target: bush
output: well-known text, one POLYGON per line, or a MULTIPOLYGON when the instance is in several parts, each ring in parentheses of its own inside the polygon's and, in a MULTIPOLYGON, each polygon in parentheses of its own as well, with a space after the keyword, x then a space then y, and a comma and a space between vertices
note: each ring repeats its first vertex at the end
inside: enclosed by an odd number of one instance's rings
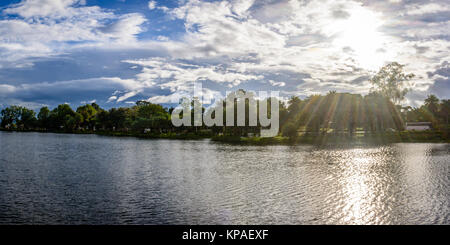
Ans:
POLYGON ((290 122, 286 124, 282 131, 282 135, 286 137, 294 138, 298 136, 298 131, 297 133, 298 128, 297 127, 294 123, 290 122))

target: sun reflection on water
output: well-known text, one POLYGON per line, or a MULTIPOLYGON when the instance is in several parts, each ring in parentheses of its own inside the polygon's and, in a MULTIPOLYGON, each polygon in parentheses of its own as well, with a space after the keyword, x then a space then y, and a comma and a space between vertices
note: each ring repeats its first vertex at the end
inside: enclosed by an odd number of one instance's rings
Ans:
POLYGON ((380 214, 386 207, 385 192, 389 190, 389 186, 386 185, 386 181, 389 177, 385 171, 387 162, 383 160, 389 152, 384 151, 383 148, 370 148, 366 149, 352 149, 340 151, 338 155, 339 169, 341 172, 338 181, 340 188, 338 190, 340 198, 333 211, 338 223, 347 224, 375 224, 379 223, 378 218, 380 214))

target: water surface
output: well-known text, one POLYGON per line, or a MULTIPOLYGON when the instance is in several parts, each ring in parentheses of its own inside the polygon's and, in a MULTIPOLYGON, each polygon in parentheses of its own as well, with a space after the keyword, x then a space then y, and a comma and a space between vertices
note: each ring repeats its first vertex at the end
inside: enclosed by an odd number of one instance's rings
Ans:
POLYGON ((242 224, 450 224, 450 197, 449 186, 450 144, 430 144, 410 143, 375 146, 368 145, 319 147, 306 145, 292 146, 240 146, 216 143, 208 141, 152 140, 84 135, 0 132, 0 223, 5 224, 242 224))

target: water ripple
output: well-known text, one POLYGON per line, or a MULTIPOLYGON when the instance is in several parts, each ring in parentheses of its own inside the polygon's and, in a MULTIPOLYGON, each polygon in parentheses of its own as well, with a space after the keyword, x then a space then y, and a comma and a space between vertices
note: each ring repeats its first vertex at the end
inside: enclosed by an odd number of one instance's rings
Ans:
POLYGON ((449 224, 450 195, 449 191, 450 157, 450 144, 396 144, 380 146, 330 146, 324 147, 302 146, 238 146, 214 143, 209 141, 141 140, 130 138, 115 138, 90 135, 68 135, 24 133, 6 134, 0 132, 0 223, 9 224, 279 224, 449 224))

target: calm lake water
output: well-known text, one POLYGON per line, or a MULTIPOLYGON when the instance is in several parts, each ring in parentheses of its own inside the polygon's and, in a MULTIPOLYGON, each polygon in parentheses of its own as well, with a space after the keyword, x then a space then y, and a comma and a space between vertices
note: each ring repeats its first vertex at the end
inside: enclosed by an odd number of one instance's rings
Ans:
POLYGON ((0 132, 0 223, 41 224, 450 224, 450 144, 395 144, 380 146, 341 146, 319 147, 303 145, 297 146, 237 146, 203 141, 151 140, 84 135, 0 132))

